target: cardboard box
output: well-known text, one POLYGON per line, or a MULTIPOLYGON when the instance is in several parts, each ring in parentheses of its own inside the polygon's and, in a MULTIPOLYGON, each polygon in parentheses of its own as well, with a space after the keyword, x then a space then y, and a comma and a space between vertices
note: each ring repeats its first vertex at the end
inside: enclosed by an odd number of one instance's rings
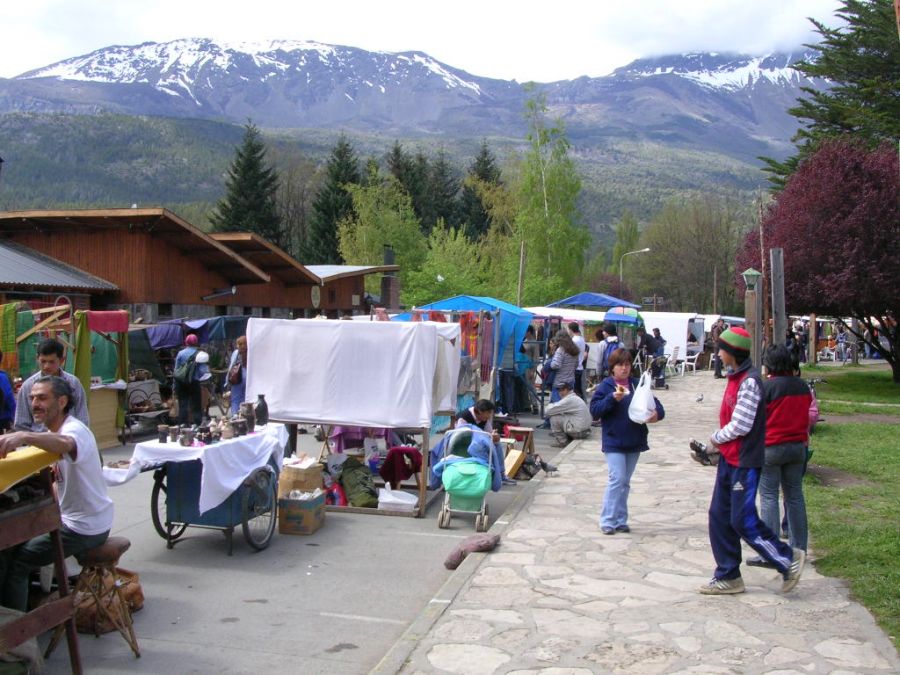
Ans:
POLYGON ((325 497, 324 493, 313 499, 306 500, 278 499, 278 528, 280 534, 303 535, 313 534, 323 525, 325 514, 325 497))
POLYGON ((323 488, 323 467, 319 462, 310 467, 305 469, 300 469, 286 465, 283 467, 278 480, 278 499, 287 498, 290 492, 295 489, 305 492, 311 492, 318 488, 323 488))

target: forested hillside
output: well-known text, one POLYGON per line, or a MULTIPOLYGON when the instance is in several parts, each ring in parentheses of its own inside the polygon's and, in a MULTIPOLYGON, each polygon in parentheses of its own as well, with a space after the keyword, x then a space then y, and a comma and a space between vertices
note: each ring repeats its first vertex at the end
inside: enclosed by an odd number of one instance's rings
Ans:
MULTIPOLYGON (((0 154, 5 161, 0 179, 0 209, 117 206, 165 206, 204 227, 208 212, 224 194, 224 175, 243 134, 240 126, 224 122, 120 115, 9 114, 0 116, 0 154)), ((584 178, 579 210, 598 243, 608 243, 612 226, 626 209, 645 221, 668 202, 700 193, 748 195, 764 184, 758 168, 723 155, 676 149, 660 144, 612 139, 581 144, 578 138, 572 138, 572 156, 584 178)), ((381 164, 396 140, 409 149, 432 157, 441 148, 460 177, 477 152, 481 139, 388 138, 384 136, 347 133, 359 157, 377 159, 381 164)), ((302 160, 321 167, 336 139, 338 133, 320 130, 279 130, 262 132, 279 166, 302 160)), ((502 165, 511 168, 523 147, 523 139, 491 137, 486 140, 502 165)))

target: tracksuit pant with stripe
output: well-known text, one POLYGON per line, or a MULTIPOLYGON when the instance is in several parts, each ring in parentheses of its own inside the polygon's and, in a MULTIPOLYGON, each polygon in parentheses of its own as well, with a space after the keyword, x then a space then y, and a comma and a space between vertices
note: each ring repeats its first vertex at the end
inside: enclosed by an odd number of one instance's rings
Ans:
POLYGON ((737 467, 728 464, 722 457, 717 466, 716 481, 709 510, 709 534, 712 551, 717 565, 714 579, 728 580, 740 577, 740 565, 742 561, 741 538, 745 541, 764 559, 774 564, 783 575, 792 564, 793 550, 789 545, 781 541, 760 519, 755 505, 761 469, 737 467))

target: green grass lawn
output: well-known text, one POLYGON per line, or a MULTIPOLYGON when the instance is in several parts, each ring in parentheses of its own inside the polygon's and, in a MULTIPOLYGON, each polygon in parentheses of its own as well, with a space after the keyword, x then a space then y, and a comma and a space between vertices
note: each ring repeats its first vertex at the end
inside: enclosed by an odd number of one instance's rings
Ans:
POLYGON ((825 486, 813 475, 807 475, 805 486, 811 543, 818 571, 823 574, 847 579, 853 595, 869 609, 895 645, 900 623, 900 489, 900 426, 879 424, 851 424, 818 426, 810 441, 814 452, 811 464, 840 469, 861 482, 825 486))
MULTIPOLYGON (((844 366, 838 367, 816 366, 802 369, 802 375, 805 379, 822 377, 827 381, 815 385, 818 399, 826 402, 830 400, 896 405, 900 405, 900 385, 893 383, 891 369, 880 366, 866 366, 862 367, 844 366)), ((860 407, 860 412, 866 412, 866 407, 860 407)))
POLYGON ((829 401, 826 399, 819 399, 818 404, 819 410, 821 415, 826 418, 830 415, 841 415, 872 414, 894 416, 900 417, 900 405, 896 406, 889 406, 869 405, 862 403, 849 403, 829 401))

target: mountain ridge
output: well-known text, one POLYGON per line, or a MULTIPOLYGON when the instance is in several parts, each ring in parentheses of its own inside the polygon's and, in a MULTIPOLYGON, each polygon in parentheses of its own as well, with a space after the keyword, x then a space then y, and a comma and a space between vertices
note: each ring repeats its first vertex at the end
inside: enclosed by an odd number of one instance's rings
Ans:
POLYGON ((565 121, 573 136, 584 139, 613 136, 667 141, 686 147, 718 150, 750 162, 762 154, 780 157, 788 151, 797 122, 785 112, 805 86, 819 86, 790 67, 810 52, 759 54, 699 53, 639 59, 602 77, 585 77, 526 86, 518 82, 477 76, 439 61, 420 51, 398 52, 368 51, 353 47, 298 40, 219 42, 206 38, 185 38, 173 41, 111 46, 51 64, 0 82, 0 113, 33 111, 93 114, 99 110, 125 114, 144 114, 224 120, 239 123, 250 117, 263 127, 345 129, 401 135, 485 136, 498 135, 520 137, 526 132, 522 113, 526 99, 534 93, 545 96, 549 110, 565 121))

